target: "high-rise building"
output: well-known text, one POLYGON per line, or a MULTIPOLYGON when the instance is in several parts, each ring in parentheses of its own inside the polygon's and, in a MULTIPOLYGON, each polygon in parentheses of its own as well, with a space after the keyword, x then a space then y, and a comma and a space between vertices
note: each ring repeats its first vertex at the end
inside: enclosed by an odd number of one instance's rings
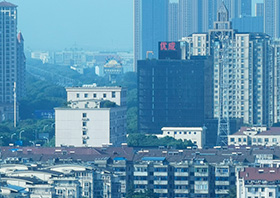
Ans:
POLYGON ((256 3, 255 6, 255 16, 259 16, 263 17, 264 15, 264 3, 256 3))
POLYGON ((0 3, 0 61, 0 120, 14 120, 14 88, 17 94, 17 98, 20 98, 24 94, 25 70, 25 58, 23 50, 23 43, 24 41, 21 33, 17 34, 17 6, 2 0, 0 3))
MULTIPOLYGON (((204 89, 205 84, 205 80, 211 81, 211 79, 204 76, 211 72, 206 71, 211 67, 211 62, 205 57, 200 58, 196 57, 195 59, 187 60, 172 60, 168 59, 162 60, 142 60, 138 61, 138 102, 139 106, 138 117, 138 126, 139 132, 148 133, 161 133, 161 127, 201 127, 204 123, 204 112, 209 111, 204 107, 205 99, 208 94, 203 92, 212 89, 204 89)), ((212 85, 209 81, 206 85, 212 85)))
POLYGON ((280 7, 280 0, 264 0, 264 32, 274 38, 279 38, 280 36, 280 11, 279 13, 280 7))
POLYGON ((179 34, 180 38, 187 36, 195 32, 206 32, 210 29, 213 29, 213 24, 217 18, 216 14, 218 9, 222 2, 225 4, 228 9, 229 13, 229 19, 239 18, 245 16, 251 16, 251 0, 194 0, 179 0, 179 34))
POLYGON ((202 0, 192 1, 194 0, 179 0, 179 34, 180 38, 187 36, 192 33, 195 32, 203 32, 208 30, 208 17, 209 19, 208 12, 208 1, 202 0))
POLYGON ((199 34, 195 33, 185 39, 188 43, 189 48, 187 57, 208 55, 213 58, 213 116, 215 118, 219 118, 222 113, 222 117, 237 118, 241 118, 245 124, 266 124, 270 125, 273 123, 272 114, 272 100, 273 92, 272 88, 273 84, 272 79, 272 53, 270 43, 270 38, 267 34, 261 33, 246 33, 238 32, 232 29, 228 11, 223 3, 218 12, 217 20, 214 24, 214 29, 210 30, 208 34, 199 34), (223 89, 220 87, 226 87, 223 89))
POLYGON ((179 1, 177 0, 173 0, 169 2, 168 9, 168 40, 171 41, 178 41, 180 39, 179 34, 179 1))
POLYGON ((137 71, 137 60, 145 59, 147 52, 152 52, 154 58, 158 56, 158 41, 164 41, 168 40, 168 0, 134 0, 134 70, 137 71))
POLYGON ((263 32, 264 28, 264 25, 263 16, 243 16, 245 17, 237 18, 232 19, 232 23, 233 29, 235 29, 239 31, 240 32, 263 32))

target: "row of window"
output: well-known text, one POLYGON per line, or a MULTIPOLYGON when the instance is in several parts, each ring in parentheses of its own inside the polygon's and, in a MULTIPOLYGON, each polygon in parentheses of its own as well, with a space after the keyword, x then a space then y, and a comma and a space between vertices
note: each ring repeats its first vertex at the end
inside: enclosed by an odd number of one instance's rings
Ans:
MULTIPOLYGON (((183 132, 179 131, 178 132, 176 131, 174 132, 175 136, 177 134, 186 134, 184 135, 189 134, 196 134, 196 132, 190 132, 192 131, 187 132, 183 132)), ((173 132, 167 132, 167 134, 173 134, 173 132)))
MULTIPOLYGON (((111 97, 114 98, 116 97, 116 92, 112 91, 114 92, 111 92, 111 97)), ((89 94, 88 93, 84 93, 83 97, 86 98, 90 97, 89 96, 89 94)), ((77 93, 76 96, 76 98, 80 98, 80 93, 77 93)), ((93 93, 93 98, 96 98, 97 96, 97 94, 95 93, 93 93)), ((107 94, 105 93, 103 93, 103 98, 106 98, 107 96, 107 94)))

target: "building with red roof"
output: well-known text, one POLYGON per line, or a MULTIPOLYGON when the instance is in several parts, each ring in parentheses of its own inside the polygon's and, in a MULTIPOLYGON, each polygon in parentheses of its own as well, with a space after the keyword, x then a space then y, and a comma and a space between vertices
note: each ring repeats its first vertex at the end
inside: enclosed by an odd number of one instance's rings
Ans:
POLYGON ((268 128, 264 126, 260 126, 262 127, 241 127, 241 129, 237 132, 233 134, 228 136, 228 145, 241 146, 276 146, 280 145, 280 127, 272 127, 268 128))
POLYGON ((278 198, 280 195, 280 169, 278 168, 262 168, 248 167, 250 168, 245 168, 241 170, 238 174, 237 179, 237 198, 253 198, 257 197, 264 198, 278 198))

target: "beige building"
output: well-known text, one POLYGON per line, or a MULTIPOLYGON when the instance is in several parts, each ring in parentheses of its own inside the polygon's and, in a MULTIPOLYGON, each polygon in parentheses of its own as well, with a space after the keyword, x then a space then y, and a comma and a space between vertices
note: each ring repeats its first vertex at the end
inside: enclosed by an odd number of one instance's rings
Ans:
POLYGON ((279 183, 280 177, 280 169, 278 168, 260 168, 248 167, 250 168, 245 168, 238 173, 237 176, 237 198, 254 198, 258 197, 263 198, 278 198, 280 195, 280 187, 279 183))
POLYGON ((67 88, 67 100, 69 104, 69 108, 56 108, 55 111, 56 119, 55 117, 56 129, 56 146, 63 146, 61 145, 81 147, 86 146, 100 147, 103 145, 121 145, 121 143, 125 142, 126 130, 126 90, 120 87, 98 87, 95 85, 84 85, 83 87, 67 88))
POLYGON ((242 127, 239 131, 233 134, 228 136, 228 145, 241 146, 278 146, 280 143, 280 127, 273 127, 269 128, 265 127, 242 127))
POLYGON ((160 130, 162 130, 162 134, 160 135, 155 135, 159 138, 162 138, 168 136, 173 137, 173 138, 178 140, 181 139, 184 141, 185 140, 189 140, 193 143, 199 147, 197 148, 203 148, 205 144, 206 127, 164 127, 160 130))

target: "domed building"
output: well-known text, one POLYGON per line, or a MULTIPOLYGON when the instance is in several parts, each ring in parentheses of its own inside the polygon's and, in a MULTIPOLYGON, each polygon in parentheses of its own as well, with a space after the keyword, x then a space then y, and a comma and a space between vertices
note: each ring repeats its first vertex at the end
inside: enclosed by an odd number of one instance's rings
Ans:
POLYGON ((106 62, 103 68, 104 70, 104 75, 109 77, 109 81, 113 83, 115 80, 117 75, 119 75, 123 73, 123 67, 121 61, 119 60, 115 57, 110 57, 108 58, 107 58, 106 62))

